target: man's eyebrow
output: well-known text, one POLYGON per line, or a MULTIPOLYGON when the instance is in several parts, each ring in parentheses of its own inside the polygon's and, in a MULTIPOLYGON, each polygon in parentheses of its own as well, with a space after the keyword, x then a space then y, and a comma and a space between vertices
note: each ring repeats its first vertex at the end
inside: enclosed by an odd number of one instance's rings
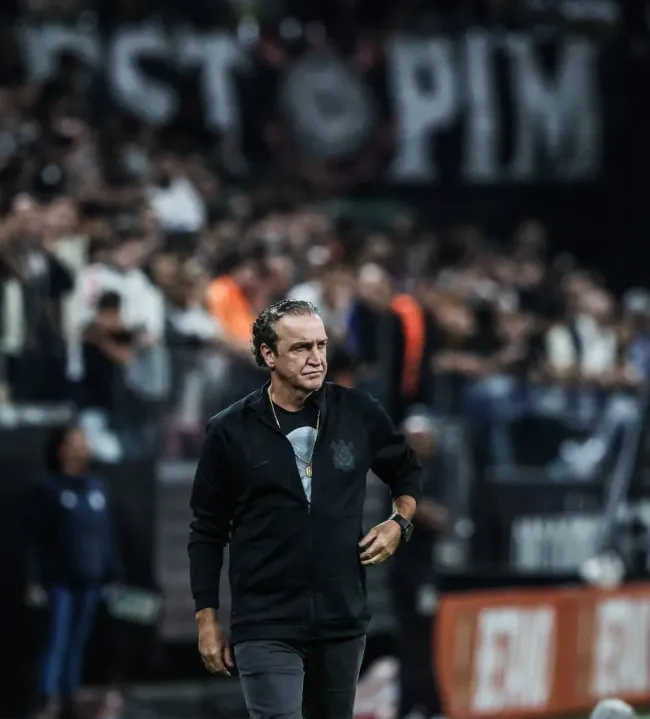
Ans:
POLYGON ((310 341, 299 341, 294 343, 290 345, 290 349, 296 349, 304 347, 310 347, 314 344, 322 344, 327 343, 327 338, 321 338, 321 339, 310 341))

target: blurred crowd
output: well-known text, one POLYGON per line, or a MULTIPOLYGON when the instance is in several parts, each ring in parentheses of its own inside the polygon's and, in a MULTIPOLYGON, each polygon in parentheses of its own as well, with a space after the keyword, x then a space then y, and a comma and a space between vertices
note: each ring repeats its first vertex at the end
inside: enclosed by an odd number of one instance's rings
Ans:
MULTIPOLYGON (((259 310, 285 295, 310 300, 320 309, 331 336, 331 377, 369 388, 400 421, 414 405, 427 405, 436 413, 463 412, 508 423, 530 410, 569 414, 607 435, 636 416, 635 401, 647 378, 650 354, 650 296, 638 288, 618 302, 601 276, 580 266, 578 258, 557 253, 543 226, 534 219, 514 217, 511 237, 490 237, 473 225, 432 228, 413 211, 398 212, 388 222, 367 224, 352 213, 334 213, 323 196, 280 176, 244 183, 233 174, 228 138, 202 137, 180 125, 156 130, 112 109, 98 121, 94 109, 95 78, 75 55, 63 52, 52 75, 37 86, 6 64, 0 91, 0 399, 20 403, 73 402, 83 409, 86 425, 102 458, 116 462, 130 444, 133 452, 155 446, 161 406, 173 407, 164 438, 168 452, 178 456, 199 443, 206 416, 261 382, 249 351, 250 324, 259 310)), ((509 461, 506 441, 493 445, 504 463, 509 461)))
MULTIPOLYGON (((429 582, 432 537, 450 528, 457 512, 453 502, 442 502, 442 484, 457 485, 447 454, 474 452, 473 441, 450 450, 440 428, 450 416, 484 432, 491 467, 512 468, 521 460, 513 427, 532 416, 562 427, 560 447, 544 478, 594 479, 624 434, 641 423, 650 377, 650 291, 638 287, 616 295, 603 275, 562 250, 537 217, 511 216, 510 232, 497 236, 470 221, 441 227, 416 207, 384 206, 374 215, 353 200, 335 203, 324 192, 276 171, 245 174, 228 135, 219 136, 196 127, 193 103, 185 103, 172 126, 155 129, 118 110, 110 100, 101 71, 88 67, 74 53, 62 52, 51 75, 38 84, 28 80, 12 32, 0 29, 0 407, 71 404, 94 458, 110 464, 126 459, 197 459, 207 418, 265 381, 250 352, 250 326, 263 307, 285 296, 314 303, 329 332, 329 379, 369 390, 404 429, 427 471, 427 495, 417 520, 431 532, 410 545, 414 562, 393 586, 409 591, 395 599, 399 617, 412 617, 421 592, 408 581, 429 582)), ((274 17, 321 21, 338 41, 359 26, 435 32, 478 22, 514 24, 527 13, 556 18, 564 13, 605 30, 620 21, 624 4, 608 0, 586 2, 489 0, 325 3, 282 0, 197 3, 183 3, 183 15, 199 27, 240 26, 274 17)), ((89 4, 79 0, 16 0, 2 9, 34 20, 91 19, 102 29, 156 15, 170 26, 180 17, 178 3, 137 0, 89 4)), ((402 632, 403 653, 427 671, 421 685, 431 687, 427 650, 420 659, 411 648, 431 631, 425 622, 402 632)), ((426 612, 432 613, 436 596, 430 595, 426 612)))

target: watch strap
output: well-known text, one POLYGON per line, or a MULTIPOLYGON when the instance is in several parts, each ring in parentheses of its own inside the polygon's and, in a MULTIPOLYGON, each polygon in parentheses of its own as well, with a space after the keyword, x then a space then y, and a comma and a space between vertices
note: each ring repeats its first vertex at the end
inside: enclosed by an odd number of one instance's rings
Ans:
POLYGON ((399 525, 401 530, 402 540, 406 542, 410 540, 413 530, 413 526, 411 522, 398 513, 394 513, 388 518, 393 521, 394 521, 399 525))

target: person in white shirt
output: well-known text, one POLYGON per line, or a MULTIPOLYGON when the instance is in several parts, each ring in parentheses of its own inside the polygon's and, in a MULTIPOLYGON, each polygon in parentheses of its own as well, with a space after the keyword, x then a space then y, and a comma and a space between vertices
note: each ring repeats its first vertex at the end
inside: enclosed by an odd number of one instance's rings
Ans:
POLYGON ((190 232, 198 232, 204 228, 207 217, 207 213, 204 200, 197 188, 191 180, 182 170, 179 163, 171 157, 166 157, 159 162, 154 183, 149 187, 148 194, 149 203, 163 232, 177 231, 190 232))
POLYGON ((594 291, 583 294, 576 315, 569 323, 558 324, 551 328, 547 334, 545 343, 548 366, 557 378, 567 378, 573 376, 587 382, 599 383, 609 373, 613 372, 616 366, 619 346, 617 334, 612 322, 613 306, 611 298, 605 292, 594 291))
POLYGON ((579 416, 593 429, 588 441, 578 443, 571 441, 563 443, 560 452, 561 461, 572 473, 585 480, 592 478, 609 452, 619 432, 639 421, 640 406, 634 392, 641 380, 634 370, 622 357, 619 335, 614 324, 614 303, 610 295, 603 290, 592 288, 582 292, 576 299, 576 314, 569 322, 556 325, 548 331, 546 338, 547 367, 553 379, 576 389, 579 416))
MULTIPOLYGON (((145 255, 145 244, 135 228, 117 237, 115 246, 107 252, 104 260, 90 265, 79 274, 73 295, 69 336, 68 377, 75 382, 81 382, 84 377, 82 342, 84 331, 92 324, 98 300, 107 293, 114 293, 120 298, 120 318, 125 330, 134 335, 132 360, 122 368, 124 386, 140 403, 162 400, 169 390, 169 367, 166 349, 163 342, 165 329, 165 308, 163 295, 140 268, 145 255)), ((82 419, 94 454, 106 461, 118 461, 122 455, 115 438, 105 435, 115 419, 90 407, 82 419)))
POLYGON ((126 328, 138 334, 136 348, 143 351, 161 347, 165 329, 165 308, 162 293, 148 278, 140 268, 144 255, 144 242, 138 235, 127 234, 118 238, 116 247, 109 252, 106 261, 92 264, 85 268, 78 277, 73 297, 70 336, 68 372, 70 379, 79 381, 83 376, 83 365, 80 352, 81 338, 84 330, 93 319, 97 300, 106 292, 113 292, 119 295, 121 300, 121 317, 126 328))

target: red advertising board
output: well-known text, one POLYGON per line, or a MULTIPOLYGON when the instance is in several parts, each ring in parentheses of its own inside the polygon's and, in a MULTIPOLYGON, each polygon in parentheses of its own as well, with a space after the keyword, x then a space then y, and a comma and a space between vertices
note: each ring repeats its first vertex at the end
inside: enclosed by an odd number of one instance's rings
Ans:
POLYGON ((449 595, 441 600, 434 636, 438 680, 447 715, 453 719, 490 719, 498 717, 532 717, 590 710, 601 698, 615 696, 633 703, 650 703, 650 584, 636 584, 616 590, 581 589, 515 590, 449 595))

